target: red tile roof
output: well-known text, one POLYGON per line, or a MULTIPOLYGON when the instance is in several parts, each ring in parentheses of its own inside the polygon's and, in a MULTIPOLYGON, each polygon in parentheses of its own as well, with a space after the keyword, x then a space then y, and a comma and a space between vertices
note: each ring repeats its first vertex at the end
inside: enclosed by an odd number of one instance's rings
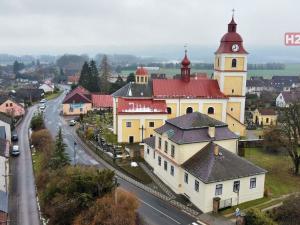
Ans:
POLYGON ((76 75, 70 75, 72 76, 68 76, 68 82, 74 83, 77 84, 79 80, 80 76, 76 75))
POLYGON ((166 114, 167 112, 167 108, 165 100, 161 100, 143 99, 128 99, 118 98, 118 114, 140 114, 149 113, 166 114))
POLYGON ((81 86, 79 86, 66 95, 63 101, 63 103, 72 103, 72 101, 75 101, 76 103, 80 101, 83 102, 91 102, 90 97, 89 99, 90 92, 81 86))
POLYGON ((113 106, 113 99, 111 95, 103 95, 97 94, 93 94, 91 95, 93 107, 96 108, 112 108, 113 106))
POLYGON ((268 108, 270 109, 260 109, 258 110, 261 115, 276 115, 276 113, 274 109, 268 108))
POLYGON ((143 67, 139 67, 136 71, 136 75, 148 75, 148 73, 147 69, 146 69, 143 67))
POLYGON ((227 98, 220 90, 217 80, 206 79, 192 80, 189 82, 185 82, 179 79, 174 79, 166 80, 158 79, 153 81, 153 93, 154 97, 159 98, 205 98, 222 99, 227 98))

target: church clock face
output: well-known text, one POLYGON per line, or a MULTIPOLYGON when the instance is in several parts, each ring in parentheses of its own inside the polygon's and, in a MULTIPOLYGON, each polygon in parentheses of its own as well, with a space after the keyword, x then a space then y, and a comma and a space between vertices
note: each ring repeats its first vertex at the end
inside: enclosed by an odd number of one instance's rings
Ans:
POLYGON ((232 47, 232 51, 235 52, 239 51, 239 45, 237 44, 233 44, 232 47))

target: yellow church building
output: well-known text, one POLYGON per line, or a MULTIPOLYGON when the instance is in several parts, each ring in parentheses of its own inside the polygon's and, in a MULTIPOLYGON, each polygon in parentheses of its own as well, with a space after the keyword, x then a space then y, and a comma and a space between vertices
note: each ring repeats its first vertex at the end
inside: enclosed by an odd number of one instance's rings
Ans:
POLYGON ((164 124, 166 120, 190 113, 199 112, 218 120, 228 124, 229 129, 238 135, 245 136, 244 114, 247 72, 247 52, 243 46, 243 38, 236 32, 237 26, 233 18, 228 25, 228 32, 222 37, 220 45, 215 53, 214 74, 212 79, 201 76, 191 77, 191 71, 190 62, 186 52, 181 64, 181 75, 180 79, 150 79, 148 71, 142 67, 138 68, 135 74, 135 82, 131 82, 112 94, 113 98, 113 128, 114 132, 118 137, 118 142, 131 143, 140 142, 145 138, 153 136, 153 130, 164 124))

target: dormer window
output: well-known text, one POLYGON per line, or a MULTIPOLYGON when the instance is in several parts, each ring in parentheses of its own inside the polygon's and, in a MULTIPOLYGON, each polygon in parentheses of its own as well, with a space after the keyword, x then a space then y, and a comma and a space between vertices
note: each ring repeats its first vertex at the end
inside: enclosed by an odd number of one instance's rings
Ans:
POLYGON ((193 113, 193 108, 192 107, 188 107, 186 110, 186 114, 191 113, 193 113))

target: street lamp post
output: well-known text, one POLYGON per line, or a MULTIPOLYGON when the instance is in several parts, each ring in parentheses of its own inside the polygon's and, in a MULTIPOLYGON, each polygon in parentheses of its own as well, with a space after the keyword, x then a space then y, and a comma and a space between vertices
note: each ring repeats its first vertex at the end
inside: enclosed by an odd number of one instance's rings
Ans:
POLYGON ((76 166, 76 146, 77 144, 74 140, 74 166, 76 166))

